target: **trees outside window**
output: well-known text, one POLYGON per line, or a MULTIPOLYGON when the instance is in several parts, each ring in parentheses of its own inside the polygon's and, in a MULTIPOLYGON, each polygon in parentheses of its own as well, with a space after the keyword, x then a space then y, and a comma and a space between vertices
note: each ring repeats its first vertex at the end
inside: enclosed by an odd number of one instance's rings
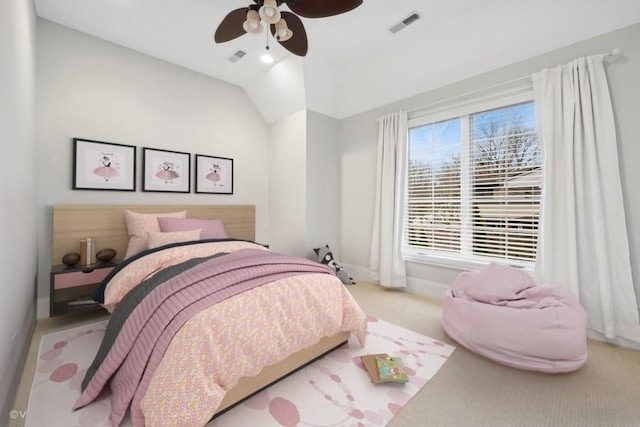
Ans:
POLYGON ((447 254, 453 258, 495 258, 518 262, 530 262, 535 260, 540 199, 542 158, 538 136, 533 102, 530 101, 467 114, 441 121, 410 125, 407 185, 406 249, 419 252, 447 254))

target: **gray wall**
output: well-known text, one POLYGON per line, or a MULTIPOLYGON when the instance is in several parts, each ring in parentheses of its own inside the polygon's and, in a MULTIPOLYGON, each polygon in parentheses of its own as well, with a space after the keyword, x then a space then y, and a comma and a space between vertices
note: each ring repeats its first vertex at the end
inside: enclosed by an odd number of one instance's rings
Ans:
POLYGON ((49 292, 48 280, 51 261, 51 209, 54 204, 77 203, 124 204, 130 203, 239 204, 255 204, 257 220, 256 240, 269 242, 269 168, 266 160, 268 155, 269 127, 241 88, 188 70, 44 20, 38 20, 37 54, 37 131, 39 183, 38 222, 41 226, 39 248, 39 312, 45 311, 49 292), (71 189, 72 137, 233 158, 234 162, 234 195, 155 193, 141 192, 141 149, 138 150, 137 192, 99 191, 75 191, 71 189))
POLYGON ((328 244, 337 251, 339 246, 338 222, 339 208, 338 127, 339 123, 336 119, 308 110, 302 110, 274 122, 270 127, 269 159, 270 197, 270 248, 275 251, 302 256, 314 259, 313 248, 328 244))
MULTIPOLYGON (((342 260, 362 274, 368 271, 374 198, 377 139, 377 118, 385 114, 402 109, 408 110, 530 75, 542 69, 566 63, 578 57, 608 52, 617 47, 622 49, 624 55, 612 61, 606 66, 617 124, 623 188, 635 286, 640 292, 640 192, 632 186, 640 180, 640 170, 637 166, 640 155, 640 121, 638 117, 640 104, 640 23, 596 38, 591 39, 484 74, 342 120, 340 124, 340 164, 341 184, 340 207, 340 232, 342 260)), ((460 271, 417 263, 408 263, 409 287, 412 291, 433 295, 440 295, 460 271)))
POLYGON ((3 154, 0 172, 0 285, 0 382, 0 425, 8 425, 10 409, 24 411, 28 408, 13 408, 13 398, 17 387, 35 323, 35 312, 34 308, 37 252, 37 178, 38 172, 34 132, 35 42, 36 18, 32 0, 3 0, 0 4, 0 104, 0 144, 3 154))
POLYGON ((328 116, 308 110, 307 115, 307 196, 307 222, 306 226, 307 256, 313 259, 315 255, 312 249, 329 244, 335 256, 339 260, 339 205, 340 181, 338 160, 339 152, 339 121, 328 116))
POLYGON ((304 256, 306 251, 305 241, 306 225, 306 151, 306 111, 302 110, 274 122, 270 127, 270 134, 269 151, 267 163, 269 167, 270 237, 269 245, 272 250, 293 255, 304 256))

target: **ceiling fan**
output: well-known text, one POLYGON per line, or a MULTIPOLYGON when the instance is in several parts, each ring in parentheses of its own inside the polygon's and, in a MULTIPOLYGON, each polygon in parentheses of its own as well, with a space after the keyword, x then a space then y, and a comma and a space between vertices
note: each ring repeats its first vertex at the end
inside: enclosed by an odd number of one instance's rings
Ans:
POLYGON ((299 16, 307 18, 319 18, 333 16, 350 11, 361 5, 364 0, 253 0, 254 4, 244 8, 236 9, 227 14, 217 28, 214 38, 215 42, 220 43, 230 41, 247 33, 258 34, 263 30, 262 24, 263 20, 268 26, 271 33, 282 46, 292 53, 299 56, 306 56, 308 49, 308 44, 306 32, 299 16), (292 12, 280 11, 279 7, 285 3, 292 12))

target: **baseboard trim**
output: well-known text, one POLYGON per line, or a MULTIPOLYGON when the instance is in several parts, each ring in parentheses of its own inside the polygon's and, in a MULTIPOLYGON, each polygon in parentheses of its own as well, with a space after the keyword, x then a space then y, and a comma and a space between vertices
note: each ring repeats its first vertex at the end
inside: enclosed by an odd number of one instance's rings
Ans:
POLYGON ((594 340, 623 347, 628 348, 635 350, 640 350, 640 343, 628 340, 620 337, 613 339, 606 338, 605 336, 600 333, 590 329, 587 329, 587 337, 594 340))
POLYGON ((379 283, 377 277, 367 268, 359 266, 348 264, 340 263, 343 267, 356 282, 361 281, 372 283, 379 283))
MULTIPOLYGON (((449 288, 448 285, 422 279, 413 277, 408 277, 406 291, 419 295, 431 298, 442 299, 449 288)), ((347 264, 341 264, 344 268, 352 277, 357 282, 362 281, 379 284, 379 280, 376 274, 366 267, 347 264)))
POLYGON ((17 347, 8 370, 9 374, 9 381, 5 382, 6 388, 0 392, 4 399, 1 410, 2 419, 11 418, 12 410, 18 410, 18 416, 22 416, 28 408, 14 408, 15 400, 17 394, 28 355, 29 350, 36 326, 36 319, 33 304, 22 323, 24 326, 17 336, 23 338, 17 342, 17 347))
POLYGON ((50 317, 50 302, 49 298, 41 298, 37 299, 37 318, 39 319, 46 318, 50 317))
POLYGON ((407 291, 418 295, 425 296, 430 298, 439 299, 443 299, 447 290, 450 289, 448 285, 443 284, 418 278, 408 277, 407 280, 407 291))

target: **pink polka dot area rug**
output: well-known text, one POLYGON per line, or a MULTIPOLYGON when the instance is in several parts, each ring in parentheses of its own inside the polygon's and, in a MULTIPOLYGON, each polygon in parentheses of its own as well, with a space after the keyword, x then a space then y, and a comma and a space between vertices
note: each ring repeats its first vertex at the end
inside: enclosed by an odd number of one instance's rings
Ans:
MULTIPOLYGON (((209 422, 207 427, 252 427, 311 426, 318 427, 341 426, 385 426, 420 389, 426 386, 452 353, 455 347, 373 317, 369 317, 367 342, 363 349, 352 336, 349 343, 262 391, 209 422), (400 357, 410 379, 406 384, 372 383, 361 360, 360 355, 382 353, 400 357)), ((80 384, 100 344, 106 328, 107 320, 43 336, 39 350, 37 364, 25 420, 25 427, 111 426, 109 419, 111 403, 109 393, 103 393, 99 400, 77 411, 71 409, 80 394, 80 384)), ((121 426, 132 426, 128 417, 121 426)))

